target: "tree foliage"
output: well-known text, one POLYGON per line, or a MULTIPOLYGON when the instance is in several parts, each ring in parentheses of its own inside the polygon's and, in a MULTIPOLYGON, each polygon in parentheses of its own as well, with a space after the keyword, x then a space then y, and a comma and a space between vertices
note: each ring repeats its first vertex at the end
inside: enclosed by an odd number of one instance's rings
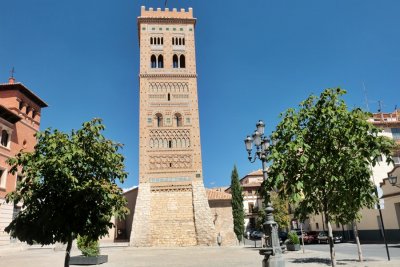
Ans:
POLYGON ((244 233, 244 214, 243 201, 242 188, 240 184, 239 177, 237 170, 236 165, 235 165, 232 171, 231 176, 231 183, 232 205, 232 211, 234 227, 234 231, 239 241, 241 241, 244 233))
POLYGON ((258 213, 256 224, 257 224, 257 229, 262 229, 263 224, 266 220, 265 203, 271 202, 272 206, 274 209, 273 213, 275 222, 278 224, 279 229, 283 230, 289 228, 290 222, 289 209, 289 205, 288 200, 284 198, 277 193, 273 191, 266 195, 261 195, 264 199, 264 201, 261 208, 259 208, 258 213))
POLYGON ((107 139, 100 133, 105 129, 99 118, 83 124, 82 128, 69 134, 49 129, 36 133, 37 143, 34 152, 21 152, 7 162, 12 166, 11 172, 15 173, 20 169, 24 178, 15 191, 7 195, 7 202, 24 203, 21 211, 5 230, 13 237, 31 244, 35 242, 43 245, 52 244, 56 242, 67 243, 66 267, 68 265, 70 244, 78 235, 85 236, 91 241, 108 234, 108 229, 112 226, 111 218, 114 214, 118 217, 127 215, 126 200, 122 195, 122 190, 115 184, 118 178, 122 183, 128 174, 124 171, 124 158, 118 151, 122 145, 107 139))
MULTIPOLYGON (((297 203, 296 214, 302 221, 310 214, 318 214, 324 211, 327 225, 331 220, 345 224, 359 219, 359 210, 364 207, 372 208, 376 201, 374 194, 374 184, 370 181, 371 174, 370 165, 375 165, 379 156, 383 155, 387 156, 387 162, 392 161, 390 156, 393 143, 387 138, 377 134, 381 131, 366 120, 370 115, 357 108, 349 111, 341 96, 345 94, 344 89, 326 89, 319 97, 311 96, 301 103, 298 110, 289 109, 282 115, 282 119, 272 136, 273 143, 269 160, 273 162, 269 174, 268 186, 278 188, 280 194, 289 197, 291 201, 297 203)), ((333 244, 331 239, 331 253, 333 244)), ((334 265, 334 256, 332 261, 334 265)))

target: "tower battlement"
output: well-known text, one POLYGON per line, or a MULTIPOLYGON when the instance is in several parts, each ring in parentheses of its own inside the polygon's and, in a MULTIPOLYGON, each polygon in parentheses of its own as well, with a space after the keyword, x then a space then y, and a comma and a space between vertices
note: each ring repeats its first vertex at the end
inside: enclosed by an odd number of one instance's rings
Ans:
POLYGON ((168 7, 163 10, 161 8, 157 8, 155 9, 151 7, 147 10, 145 6, 141 6, 141 18, 174 18, 189 19, 193 19, 193 10, 192 8, 188 8, 187 12, 183 7, 179 10, 175 8, 174 7, 171 11, 168 7))

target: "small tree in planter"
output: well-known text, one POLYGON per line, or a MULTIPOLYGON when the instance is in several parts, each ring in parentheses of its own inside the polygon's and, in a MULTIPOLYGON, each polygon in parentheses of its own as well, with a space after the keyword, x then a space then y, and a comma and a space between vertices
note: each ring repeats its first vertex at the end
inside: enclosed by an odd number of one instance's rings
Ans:
POLYGON ((106 255, 99 255, 100 253, 99 242, 96 240, 92 240, 87 236, 82 236, 78 235, 77 242, 78 249, 82 252, 82 254, 84 255, 71 257, 70 262, 70 264, 75 265, 96 265, 104 263, 108 261, 108 256, 106 255))
POLYGON ((286 241, 287 250, 290 251, 296 251, 300 250, 300 241, 298 236, 296 232, 289 232, 288 235, 288 237, 286 241))

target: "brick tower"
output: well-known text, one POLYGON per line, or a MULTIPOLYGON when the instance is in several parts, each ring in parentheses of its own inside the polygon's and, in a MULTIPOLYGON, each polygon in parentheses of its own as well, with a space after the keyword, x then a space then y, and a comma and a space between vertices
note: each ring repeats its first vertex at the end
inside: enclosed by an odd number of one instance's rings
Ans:
POLYGON ((214 245, 216 236, 212 217, 203 183, 200 138, 195 51, 194 29, 196 20, 193 16, 191 7, 187 12, 183 8, 179 11, 166 9, 147 10, 142 6, 138 24, 140 51, 140 107, 139 190, 135 210, 130 240, 131 246, 179 246, 214 245))

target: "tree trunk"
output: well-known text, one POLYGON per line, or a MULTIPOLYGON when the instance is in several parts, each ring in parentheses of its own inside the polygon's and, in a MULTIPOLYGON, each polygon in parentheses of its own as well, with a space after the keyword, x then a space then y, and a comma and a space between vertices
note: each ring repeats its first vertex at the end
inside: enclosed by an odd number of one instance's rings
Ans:
POLYGON ((73 239, 71 234, 70 237, 69 236, 67 245, 65 258, 64 267, 69 267, 70 258, 70 254, 72 246, 73 239))
POLYGON ((332 267, 336 267, 336 263, 335 252, 333 238, 332 228, 330 223, 328 214, 326 212, 325 214, 325 219, 328 229, 328 238, 329 242, 330 250, 331 261, 332 267))
POLYGON ((358 234, 358 230, 356 222, 353 222, 353 230, 355 239, 357 246, 358 254, 360 263, 361 262, 363 262, 363 257, 360 243, 358 234))

